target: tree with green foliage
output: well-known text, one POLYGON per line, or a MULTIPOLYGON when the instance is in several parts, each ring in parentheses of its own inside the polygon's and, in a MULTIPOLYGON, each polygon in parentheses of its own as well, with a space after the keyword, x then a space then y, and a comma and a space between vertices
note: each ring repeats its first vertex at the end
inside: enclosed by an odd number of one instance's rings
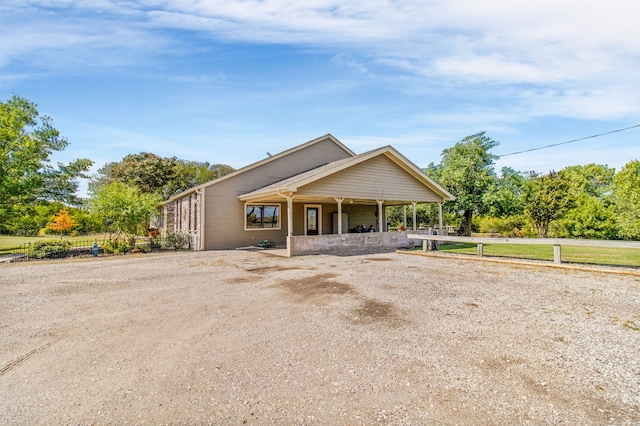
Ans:
POLYGON ((487 191, 496 180, 493 164, 496 157, 488 151, 500 144, 488 137, 484 131, 464 138, 453 147, 443 150, 441 164, 433 169, 431 173, 435 172, 436 181, 456 197, 455 201, 445 204, 447 209, 462 213, 461 230, 462 235, 471 236, 473 214, 484 212, 487 208, 484 198, 487 191))
POLYGON ((152 153, 142 152, 138 154, 129 154, 120 161, 108 163, 101 167, 88 186, 91 193, 98 191, 100 187, 115 181, 139 188, 143 192, 158 194, 162 199, 167 199, 174 195, 198 185, 223 176, 234 171, 232 167, 222 164, 211 165, 207 162, 202 162, 182 160, 175 157, 165 158, 152 153))
POLYGON ((518 172, 508 167, 502 168, 500 176, 491 182, 483 196, 483 202, 486 207, 486 211, 489 216, 497 218, 504 218, 518 215, 523 213, 524 209, 521 198, 522 189, 526 180, 525 176, 520 172, 518 172))
POLYGON ((585 193, 603 200, 611 193, 611 187, 616 170, 605 165, 600 165, 592 163, 584 166, 578 165, 565 167, 562 171, 563 176, 570 182, 572 192, 577 193, 585 193))
POLYGON ((549 174, 541 176, 532 176, 527 182, 524 187, 522 198, 525 213, 534 224, 539 238, 546 238, 548 234, 549 224, 554 220, 561 218, 573 205, 574 201, 573 196, 570 191, 571 187, 570 181, 565 179, 563 175, 552 171, 549 174))
POLYGON ((556 233, 558 237, 593 239, 617 239, 618 229, 614 209, 612 204, 606 203, 596 197, 589 195, 585 192, 581 192, 575 195, 573 206, 557 222, 559 228, 556 233))
POLYGON ((77 178, 83 177, 93 163, 87 159, 78 159, 66 165, 59 163, 57 169, 49 164, 49 159, 53 152, 65 150, 69 142, 54 128, 50 117, 40 115, 35 104, 22 97, 15 95, 6 102, 0 102, 0 232, 16 231, 15 226, 22 216, 29 213, 34 205, 43 201, 58 201, 68 204, 76 204, 80 201, 76 197, 78 186, 77 178))
POLYGON ((569 183, 570 187, 569 192, 574 196, 575 202, 562 218, 556 222, 555 232, 558 236, 572 238, 603 239, 614 239, 617 235, 617 225, 611 195, 611 188, 616 170, 605 165, 589 164, 585 166, 571 166, 564 168, 561 172, 563 176, 569 183))
POLYGON ((135 234, 146 233, 151 219, 156 212, 156 206, 161 200, 157 194, 145 192, 134 186, 127 185, 121 182, 116 181, 100 187, 90 200, 90 207, 92 214, 98 217, 111 226, 116 232, 116 241, 123 234, 131 239, 135 239, 135 234))
POLYGON ((614 209, 617 216, 618 228, 618 236, 623 239, 640 240, 640 160, 633 160, 625 165, 614 177, 613 190, 613 197, 615 205, 614 209))
POLYGON ((164 198, 168 198, 186 190, 210 181, 217 179, 235 171, 233 167, 223 164, 211 164, 207 162, 190 161, 177 159, 177 175, 175 179, 167 183, 164 190, 164 198))
POLYGON ((162 195, 163 189, 167 184, 176 178, 178 173, 177 166, 177 160, 175 157, 167 158, 161 157, 152 153, 142 152, 138 154, 130 154, 124 157, 121 161, 108 163, 98 170, 98 175, 94 176, 94 180, 89 188, 92 192, 100 187, 116 181, 139 189, 144 192, 162 195))

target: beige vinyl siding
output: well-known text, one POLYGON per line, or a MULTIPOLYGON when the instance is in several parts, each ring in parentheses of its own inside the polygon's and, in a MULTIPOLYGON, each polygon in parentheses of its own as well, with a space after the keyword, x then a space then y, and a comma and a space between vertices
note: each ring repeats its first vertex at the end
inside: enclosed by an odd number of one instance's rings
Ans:
POLYGON ((281 198, 281 230, 245 230, 244 223, 244 202, 238 200, 238 196, 260 188, 327 163, 350 157, 348 153, 329 139, 326 139, 285 156, 251 169, 225 180, 206 186, 205 209, 205 249, 231 249, 244 246, 255 245, 262 240, 267 239, 279 245, 286 245, 287 219, 286 209, 287 205, 285 199, 281 198))
POLYGON ((302 187, 298 189, 296 195, 303 196, 326 197, 342 197, 346 199, 353 198, 375 200, 408 200, 422 202, 442 202, 442 198, 390 159, 384 155, 380 155, 364 162, 302 187))

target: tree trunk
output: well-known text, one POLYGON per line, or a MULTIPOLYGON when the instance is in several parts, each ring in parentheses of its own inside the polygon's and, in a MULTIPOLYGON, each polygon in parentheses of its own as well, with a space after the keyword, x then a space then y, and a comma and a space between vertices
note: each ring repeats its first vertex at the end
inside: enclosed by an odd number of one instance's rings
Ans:
POLYGON ((472 222, 473 212, 472 210, 465 210, 463 214, 463 217, 461 225, 461 235, 464 236, 471 236, 471 226, 472 222))
POLYGON ((535 225, 538 235, 539 238, 547 238, 548 233, 548 229, 549 223, 547 222, 545 223, 536 223, 535 225))

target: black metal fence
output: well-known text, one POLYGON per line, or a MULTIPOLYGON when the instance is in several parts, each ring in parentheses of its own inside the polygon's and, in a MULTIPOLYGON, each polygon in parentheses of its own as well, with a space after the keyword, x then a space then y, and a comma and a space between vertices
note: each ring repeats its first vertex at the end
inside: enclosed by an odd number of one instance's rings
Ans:
POLYGON ((81 240, 77 239, 71 240, 49 240, 23 244, 9 254, 1 257, 0 261, 9 262, 18 262, 42 260, 50 260, 83 257, 98 257, 166 251, 192 250, 192 240, 190 234, 171 234, 164 237, 146 238, 138 237, 133 240, 93 239, 81 240))

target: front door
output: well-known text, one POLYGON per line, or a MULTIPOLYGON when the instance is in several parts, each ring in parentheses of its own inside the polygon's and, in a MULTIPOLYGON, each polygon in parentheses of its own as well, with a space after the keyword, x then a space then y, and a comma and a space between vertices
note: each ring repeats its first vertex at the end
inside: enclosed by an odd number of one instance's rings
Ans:
POLYGON ((319 207, 313 206, 314 207, 305 206, 306 214, 306 235, 319 235, 320 223, 320 211, 319 207))

